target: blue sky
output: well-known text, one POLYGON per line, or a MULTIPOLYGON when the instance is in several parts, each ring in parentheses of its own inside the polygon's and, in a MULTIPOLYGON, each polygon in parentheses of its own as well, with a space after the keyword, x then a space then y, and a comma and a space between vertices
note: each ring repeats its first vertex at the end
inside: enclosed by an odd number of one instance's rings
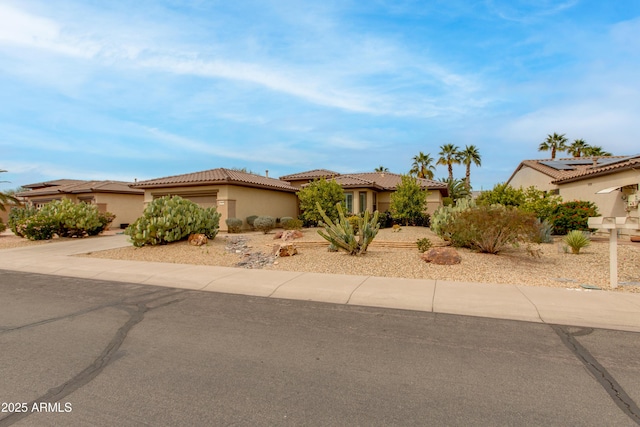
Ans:
MULTIPOLYGON (((619 155, 640 153, 640 3, 636 0, 463 0, 306 0, 302 1, 112 0, 1 0, 0 5, 0 168, 10 171, 1 175, 0 190, 58 178, 140 180, 221 167, 238 167, 274 177, 321 167, 344 173, 371 171, 381 164, 393 172, 406 173, 419 150, 436 157, 442 144, 477 145, 482 156, 482 167, 471 169, 472 184, 476 191, 506 180, 521 160, 548 157, 536 149, 548 133, 565 133, 570 140, 579 138, 619 155)), ((446 177, 446 167, 439 166, 435 178, 446 177)), ((464 177, 464 167, 457 166, 453 175, 464 177)))

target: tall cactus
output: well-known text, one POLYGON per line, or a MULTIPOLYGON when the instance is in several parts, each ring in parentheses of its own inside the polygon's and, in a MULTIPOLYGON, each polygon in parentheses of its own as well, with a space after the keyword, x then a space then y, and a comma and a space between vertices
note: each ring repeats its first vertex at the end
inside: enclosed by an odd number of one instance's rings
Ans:
POLYGON ((317 202, 317 207, 324 221, 324 230, 317 230, 320 235, 334 246, 347 252, 351 255, 361 255, 366 253, 367 248, 379 231, 378 215, 378 211, 375 211, 372 218, 370 218, 370 213, 366 211, 363 218, 358 218, 357 222, 358 226, 357 234, 354 230, 354 228, 345 217, 340 202, 336 206, 338 211, 339 219, 334 223, 326 214, 317 202))

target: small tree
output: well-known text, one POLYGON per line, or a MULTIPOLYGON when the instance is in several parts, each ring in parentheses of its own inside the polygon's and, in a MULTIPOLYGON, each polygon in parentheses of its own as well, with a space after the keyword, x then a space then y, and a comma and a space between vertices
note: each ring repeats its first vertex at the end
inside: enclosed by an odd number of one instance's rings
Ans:
POLYGON ((313 181, 297 193, 300 204, 301 215, 304 220, 309 221, 318 222, 322 220, 322 216, 316 205, 319 204, 328 217, 334 220, 338 218, 338 211, 335 204, 344 202, 345 196, 343 188, 333 179, 328 181, 323 178, 313 181))
POLYGON ((424 214, 427 202, 427 190, 421 188, 416 179, 406 175, 401 176, 401 184, 398 185, 395 192, 391 196, 390 210, 394 218, 404 221, 405 225, 424 214))

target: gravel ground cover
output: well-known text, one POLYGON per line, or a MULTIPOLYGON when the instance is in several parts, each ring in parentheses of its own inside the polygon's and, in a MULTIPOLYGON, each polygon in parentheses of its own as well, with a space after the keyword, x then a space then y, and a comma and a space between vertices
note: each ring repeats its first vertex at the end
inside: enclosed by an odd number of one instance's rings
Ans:
MULTIPOLYGON (((334 253, 327 252, 327 244, 317 233, 317 229, 304 229, 302 238, 294 241, 300 253, 292 257, 277 258, 273 264, 267 263, 259 268, 277 270, 410 278, 570 288, 579 288, 583 285, 592 285, 609 290, 609 245, 607 237, 596 237, 590 246, 583 249, 579 255, 564 252, 561 238, 556 238, 555 243, 538 245, 541 257, 532 257, 524 247, 510 249, 499 255, 482 254, 463 249, 457 249, 463 259, 460 265, 444 266, 425 263, 413 243, 419 238, 428 237, 436 247, 446 244, 427 228, 419 227, 403 227, 401 231, 395 233, 390 229, 382 229, 365 255, 360 257, 350 256, 342 252, 334 253)), ((206 245, 201 247, 191 246, 185 241, 162 246, 136 248, 132 246, 85 255, 91 257, 234 267, 261 251, 268 259, 274 244, 281 242, 274 239, 275 233, 264 234, 253 232, 240 234, 221 233, 206 245), (231 242, 239 237, 246 242, 246 249, 238 250, 231 242)), ((622 240, 618 243, 618 277, 621 284, 615 291, 622 292, 640 292, 640 244, 622 240)), ((49 241, 31 241, 20 238, 7 231, 0 234, 0 249, 42 244, 49 241)))
MULTIPOLYGON (((374 276, 410 278, 570 288, 580 288, 583 284, 609 289, 609 246, 607 237, 595 238, 591 245, 576 255, 564 252, 560 237, 552 244, 538 245, 541 257, 532 257, 524 247, 510 249, 498 255, 482 254, 463 249, 457 249, 462 258, 461 264, 450 266, 433 265, 422 261, 416 246, 409 248, 393 248, 393 241, 399 246, 415 243, 418 238, 428 237, 436 247, 445 244, 426 227, 403 227, 400 232, 394 232, 390 229, 382 229, 365 255, 360 257, 349 256, 343 252, 330 253, 316 229, 304 229, 302 238, 294 240, 299 252, 296 256, 277 258, 273 264, 261 267, 265 269, 374 276)), ((274 240, 275 232, 264 235, 258 232, 239 234, 221 233, 206 246, 194 247, 183 241, 163 246, 134 248, 133 246, 89 254, 93 257, 223 266, 235 266, 248 255, 230 249, 230 239, 243 237, 250 252, 261 252, 267 255, 278 241, 274 240)), ((618 274, 621 285, 615 290, 621 292, 640 292, 640 244, 622 240, 618 246, 618 274)))

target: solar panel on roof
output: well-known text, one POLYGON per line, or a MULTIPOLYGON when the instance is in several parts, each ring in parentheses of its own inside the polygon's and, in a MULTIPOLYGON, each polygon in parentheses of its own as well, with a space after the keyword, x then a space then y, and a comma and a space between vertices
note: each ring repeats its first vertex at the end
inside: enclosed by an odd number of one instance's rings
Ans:
POLYGON ((555 161, 544 161, 539 163, 557 170, 574 170, 575 168, 571 166, 566 164, 565 162, 557 161, 553 160, 555 161))
POLYGON ((640 154, 636 154, 638 155, 627 156, 623 158, 614 158, 608 157, 598 158, 597 161, 597 167, 610 165, 623 162, 640 157, 640 154))

